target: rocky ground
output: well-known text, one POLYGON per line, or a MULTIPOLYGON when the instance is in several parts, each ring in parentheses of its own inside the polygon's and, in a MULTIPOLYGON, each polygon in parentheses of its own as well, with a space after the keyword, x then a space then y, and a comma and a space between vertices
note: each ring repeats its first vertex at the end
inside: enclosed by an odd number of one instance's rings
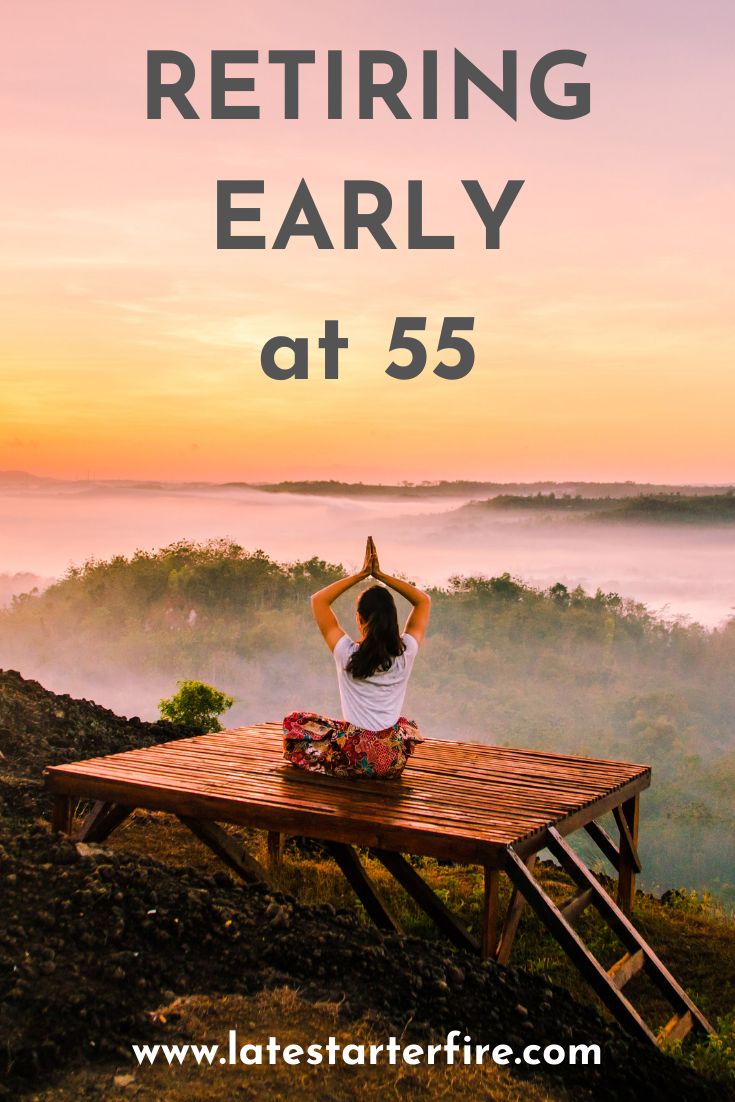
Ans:
POLYGON ((409 1022, 414 1038, 442 1038, 452 1028, 468 1032, 476 1043, 600 1043, 603 1065, 544 1071, 551 1099, 555 1082, 582 1099, 723 1099, 723 1086, 709 1084, 667 1055, 634 1042, 564 990, 530 974, 477 961, 437 943, 382 933, 358 921, 354 912, 326 906, 305 907, 280 892, 235 883, 224 870, 211 875, 110 848, 78 845, 48 830, 48 803, 40 776, 45 765, 108 753, 192 733, 166 725, 124 720, 91 703, 57 696, 9 671, 0 672, 0 768, 0 1070, 8 1096, 39 1089, 51 1070, 113 1059, 130 1061, 130 1043, 154 1040, 164 1027, 152 1010, 176 998, 194 995, 252 995, 271 988, 298 988, 302 1000, 338 1004, 342 1021, 374 1019, 399 1034, 409 1022))

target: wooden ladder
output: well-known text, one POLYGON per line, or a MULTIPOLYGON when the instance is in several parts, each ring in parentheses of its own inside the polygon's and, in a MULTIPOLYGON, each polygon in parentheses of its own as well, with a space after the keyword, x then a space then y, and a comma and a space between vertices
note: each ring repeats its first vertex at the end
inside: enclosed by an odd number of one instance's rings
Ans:
POLYGON ((682 1039, 694 1028, 712 1034, 712 1027, 641 935, 583 862, 554 827, 547 830, 546 846, 577 885, 578 893, 558 907, 542 888, 529 867, 511 845, 507 850, 506 872, 514 885, 541 919, 609 1011, 626 1030, 643 1040, 659 1044, 666 1040, 682 1039), (583 942, 573 927, 573 923, 591 903, 625 946, 626 953, 607 971, 583 942), (628 981, 641 971, 645 972, 673 1008, 674 1014, 665 1026, 655 1035, 623 992, 628 981))

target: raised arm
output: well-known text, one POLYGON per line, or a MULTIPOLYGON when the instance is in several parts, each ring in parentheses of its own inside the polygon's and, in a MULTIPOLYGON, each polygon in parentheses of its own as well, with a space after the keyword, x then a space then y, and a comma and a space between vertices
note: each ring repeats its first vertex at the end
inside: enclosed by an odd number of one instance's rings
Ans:
POLYGON ((417 643, 421 643, 428 627, 431 607, 431 599, 429 595, 407 581, 390 576, 380 569, 377 552, 371 538, 368 543, 372 546, 372 553, 370 571, 375 578, 397 592, 412 604, 413 608, 407 619, 404 629, 404 633, 410 634, 416 639, 417 643))
POLYGON ((338 620, 331 606, 336 599, 349 589, 365 579, 370 575, 371 554, 371 541, 369 540, 365 555, 365 560, 361 571, 332 583, 312 595, 311 600, 312 611, 320 631, 331 652, 338 642, 345 633, 338 620))

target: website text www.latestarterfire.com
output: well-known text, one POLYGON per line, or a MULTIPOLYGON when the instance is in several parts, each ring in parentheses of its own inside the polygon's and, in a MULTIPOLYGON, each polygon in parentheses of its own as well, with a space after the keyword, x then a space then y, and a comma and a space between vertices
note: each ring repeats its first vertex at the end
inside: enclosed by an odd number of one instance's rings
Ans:
POLYGON ((382 1043, 341 1043, 332 1035, 323 1042, 315 1042, 306 1046, 281 1042, 271 1035, 266 1043, 247 1042, 239 1043, 236 1029, 230 1029, 226 1048, 217 1045, 172 1044, 132 1045, 132 1051, 139 1066, 163 1063, 173 1066, 193 1062, 200 1066, 252 1066, 284 1064, 289 1065, 334 1066, 340 1064, 351 1066, 445 1064, 481 1065, 485 1063, 501 1066, 524 1065, 532 1066, 599 1065, 601 1061, 600 1046, 595 1044, 528 1044, 518 1053, 508 1044, 473 1044, 471 1038, 457 1030, 448 1033, 443 1043, 430 1044, 404 1043, 393 1035, 382 1043))

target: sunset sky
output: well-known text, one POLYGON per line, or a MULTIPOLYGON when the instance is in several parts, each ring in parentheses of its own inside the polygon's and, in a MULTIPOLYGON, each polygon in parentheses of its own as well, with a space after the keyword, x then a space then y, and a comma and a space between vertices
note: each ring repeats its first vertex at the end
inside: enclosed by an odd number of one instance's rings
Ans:
POLYGON ((699 5, 671 0, 508 4, 377 0, 371 4, 149 0, 110 5, 84 0, 36 0, 6 9, 1 84, 3 146, 0 272, 0 467, 66 477, 241 479, 622 478, 727 482, 735 479, 733 329, 732 3, 718 0, 699 5), (336 247, 321 253, 308 238, 279 251, 217 251, 215 234, 217 179, 264 179, 261 231, 271 243, 300 178, 305 176, 336 247), (475 315, 476 367, 466 379, 448 383, 430 373, 405 383, 384 375, 395 316, 426 315, 434 347, 444 315, 475 315), (405 102, 418 117, 422 49, 439 50, 440 119, 397 121, 380 108, 373 122, 356 118, 356 57, 359 49, 394 49, 410 63, 405 102), (543 53, 569 47, 589 55, 584 70, 567 69, 564 78, 592 84, 592 113, 576 122, 547 119, 533 105, 527 88, 531 68, 543 53), (454 46, 499 80, 502 48, 519 50, 519 109, 516 123, 477 93, 468 122, 451 118, 452 54, 454 46), (393 192, 395 252, 380 251, 367 236, 355 253, 342 248, 342 181, 363 178, 381 181, 393 192), (254 92, 241 99, 261 104, 260 121, 209 119, 209 56, 212 49, 258 49, 254 92), (184 121, 169 104, 161 121, 147 120, 145 62, 147 49, 181 49, 198 65, 191 96, 202 118, 184 121), (259 350, 268 338, 281 333, 311 338, 313 378, 275 383, 260 372, 259 350), (486 252, 482 227, 461 185, 462 178, 479 179, 492 203, 510 177, 526 181, 501 231, 501 249, 486 252), (269 49, 315 49, 317 62, 302 73, 302 119, 283 120, 281 70, 266 63, 269 49), (426 232, 455 234, 454 252, 409 252, 406 247, 406 183, 408 179, 424 180, 426 232), (315 344, 326 318, 337 318, 349 342, 338 381, 319 379, 322 360, 315 344), (326 50, 345 51, 345 118, 326 120, 326 50))

